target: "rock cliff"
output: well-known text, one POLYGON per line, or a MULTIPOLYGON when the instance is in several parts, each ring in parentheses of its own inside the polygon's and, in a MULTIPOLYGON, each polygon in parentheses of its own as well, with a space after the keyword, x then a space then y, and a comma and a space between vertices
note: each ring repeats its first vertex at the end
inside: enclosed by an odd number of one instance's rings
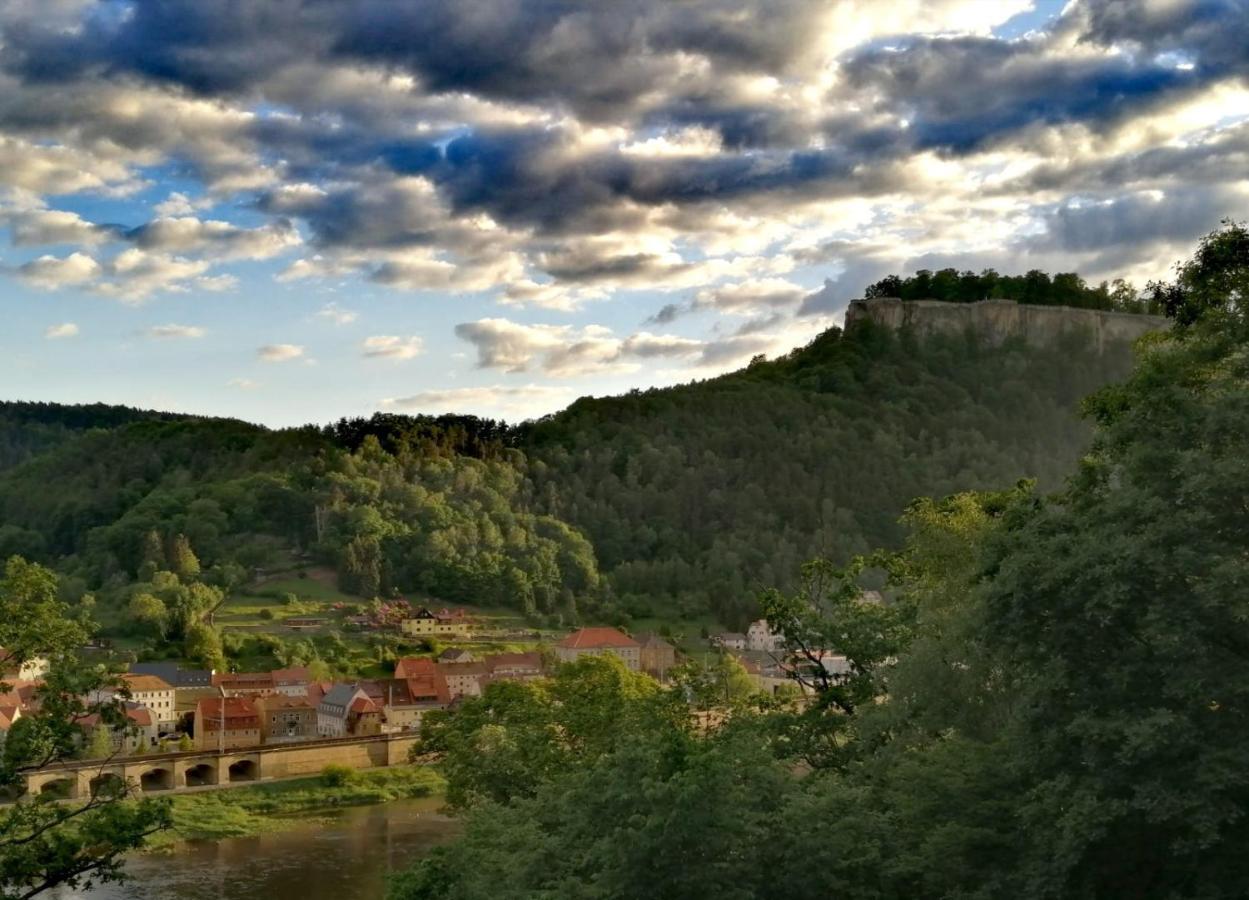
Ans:
POLYGON ((896 329, 910 327, 920 334, 978 332, 994 344, 1019 335, 1032 344, 1050 343, 1062 334, 1076 330, 1084 330, 1091 334, 1095 346, 1102 352, 1108 343, 1118 344, 1132 341, 1146 333, 1167 328, 1170 323, 1165 317, 1056 306, 1027 305, 1008 300, 989 300, 972 303, 956 303, 933 300, 904 301, 894 298, 852 300, 846 314, 846 327, 850 329, 856 322, 868 320, 896 329))

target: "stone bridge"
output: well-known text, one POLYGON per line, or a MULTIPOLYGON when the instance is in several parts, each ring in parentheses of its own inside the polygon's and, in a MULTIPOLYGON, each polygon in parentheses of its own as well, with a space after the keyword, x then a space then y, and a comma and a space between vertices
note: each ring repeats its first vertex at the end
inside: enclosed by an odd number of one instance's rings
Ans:
POLYGON ((410 733, 327 739, 225 750, 209 750, 153 754, 59 763, 25 773, 25 797, 32 798, 43 794, 70 799, 85 799, 101 791, 128 787, 144 793, 175 791, 195 787, 318 774, 329 763, 361 770, 407 763, 409 750, 417 738, 415 731, 410 733))

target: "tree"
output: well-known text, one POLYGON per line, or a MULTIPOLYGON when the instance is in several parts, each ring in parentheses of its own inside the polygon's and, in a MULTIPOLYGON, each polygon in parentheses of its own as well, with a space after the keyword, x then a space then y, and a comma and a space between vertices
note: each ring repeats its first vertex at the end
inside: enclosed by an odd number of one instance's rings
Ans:
MULTIPOLYGON (((26 771, 73 757, 81 740, 78 722, 94 714, 105 727, 124 728, 124 713, 119 701, 88 702, 83 699, 117 683, 103 669, 83 663, 75 654, 87 635, 85 624, 69 619, 67 606, 56 598, 56 577, 48 570, 15 557, 7 561, 0 583, 0 641, 9 664, 19 664, 38 655, 48 659, 51 667, 38 691, 39 712, 18 719, 6 740, 0 762, 0 787, 17 785, 26 771)), ((59 885, 80 887, 121 878, 121 855, 142 846, 148 836, 172 824, 168 802, 122 795, 103 793, 81 803, 57 804, 21 803, 0 809, 0 898, 30 898, 59 885)))
POLYGON ((200 572, 200 563, 192 549, 188 538, 183 534, 179 533, 172 538, 169 545, 168 556, 169 568, 184 582, 189 581, 197 577, 200 572))
POLYGON ((1187 327, 1203 320, 1209 323, 1230 318, 1243 322, 1249 315, 1249 231, 1244 224, 1229 219, 1222 222, 1222 227, 1203 238, 1195 254, 1188 260, 1176 265, 1176 279, 1170 283, 1152 282, 1147 289, 1151 296, 1180 327, 1187 327))
POLYGON ((672 697, 647 676, 627 670, 614 655, 584 657, 559 668, 554 677, 540 681, 491 683, 479 698, 467 698, 457 712, 432 711, 423 718, 420 743, 413 749, 414 757, 439 753, 448 782, 447 797, 449 805, 464 808, 486 801, 505 804, 521 797, 529 797, 557 772, 584 765, 610 751, 629 733, 677 715, 672 697))
POLYGON ((150 593, 140 592, 132 597, 128 607, 128 613, 132 620, 152 629, 158 637, 164 638, 168 624, 168 614, 164 602, 150 593))
POLYGON ((226 665, 225 656, 220 636, 214 628, 202 623, 194 623, 187 631, 183 646, 183 653, 186 658, 200 667, 215 670, 224 670, 226 665))
POLYGON ((803 744, 802 756, 814 767, 845 764, 857 713, 886 694, 885 672, 912 637, 913 610, 907 602, 884 603, 867 601, 857 579, 870 561, 860 558, 847 568, 838 568, 827 560, 815 560, 803 566, 801 588, 790 595, 773 588, 761 592, 758 603, 772 631, 782 634, 795 661, 791 673, 803 686, 814 693, 814 703, 791 717, 789 739, 803 744))

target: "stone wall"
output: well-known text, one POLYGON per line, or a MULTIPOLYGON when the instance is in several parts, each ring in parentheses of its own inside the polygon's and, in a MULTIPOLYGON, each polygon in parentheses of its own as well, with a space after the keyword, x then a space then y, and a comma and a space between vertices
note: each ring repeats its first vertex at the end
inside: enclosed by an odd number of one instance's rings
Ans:
POLYGON ((1095 346, 1102 352, 1108 344, 1129 342, 1149 332, 1168 328, 1170 323, 1164 317, 1056 306, 1027 305, 1008 300, 989 300, 972 303, 955 303, 932 300, 904 301, 894 298, 852 300, 846 314, 846 328, 866 319, 894 329, 908 327, 920 334, 977 332, 993 343, 1000 343, 1008 338, 1019 336, 1034 344, 1050 343, 1060 335, 1071 331, 1084 330, 1091 335, 1095 346))

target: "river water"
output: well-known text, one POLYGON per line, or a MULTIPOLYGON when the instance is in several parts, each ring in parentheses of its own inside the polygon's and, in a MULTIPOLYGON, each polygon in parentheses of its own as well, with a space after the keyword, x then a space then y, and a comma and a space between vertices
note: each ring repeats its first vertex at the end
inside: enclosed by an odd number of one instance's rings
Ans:
POLYGON ((125 883, 104 885, 87 892, 63 890, 49 894, 57 900, 285 900, 369 900, 384 896, 386 874, 406 867, 455 833, 456 824, 437 812, 442 799, 425 798, 340 810, 328 821, 256 837, 191 844, 169 854, 144 854, 129 859, 126 868, 130 877, 125 883))

